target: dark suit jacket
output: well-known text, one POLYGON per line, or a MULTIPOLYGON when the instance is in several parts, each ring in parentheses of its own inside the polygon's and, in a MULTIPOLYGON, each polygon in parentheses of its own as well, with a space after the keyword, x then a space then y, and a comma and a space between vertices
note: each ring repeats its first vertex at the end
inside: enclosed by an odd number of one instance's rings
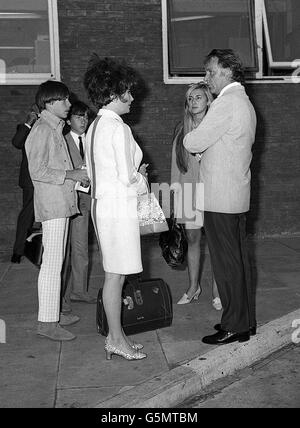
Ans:
MULTIPOLYGON (((83 164, 83 161, 80 154, 75 142, 70 133, 69 133, 65 135, 65 140, 66 140, 69 152, 73 165, 74 169, 81 168, 83 164)), ((90 208, 91 204, 91 199, 90 194, 78 191, 79 205, 79 210, 80 208, 80 201, 84 201, 85 205, 90 208)))
POLYGON ((25 141, 31 130, 31 129, 24 124, 20 124, 17 126, 17 130, 12 140, 12 144, 18 149, 22 149, 22 159, 20 168, 19 179, 19 185, 21 188, 28 187, 33 188, 32 180, 31 180, 28 168, 28 162, 25 149, 25 141))

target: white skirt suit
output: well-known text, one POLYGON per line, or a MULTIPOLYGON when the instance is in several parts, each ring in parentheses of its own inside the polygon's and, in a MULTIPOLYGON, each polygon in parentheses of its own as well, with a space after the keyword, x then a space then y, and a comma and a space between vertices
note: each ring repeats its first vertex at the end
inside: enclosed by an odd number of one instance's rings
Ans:
POLYGON ((145 179, 138 171, 142 158, 142 152, 133 137, 130 129, 123 121, 119 115, 109 109, 100 109, 97 117, 88 130, 86 142, 86 158, 88 174, 91 180, 92 207, 91 212, 94 226, 103 257, 103 267, 105 272, 121 274, 134 274, 142 271, 139 223, 137 216, 137 195, 147 192, 147 187, 145 179), (96 123, 93 140, 92 135, 96 123))

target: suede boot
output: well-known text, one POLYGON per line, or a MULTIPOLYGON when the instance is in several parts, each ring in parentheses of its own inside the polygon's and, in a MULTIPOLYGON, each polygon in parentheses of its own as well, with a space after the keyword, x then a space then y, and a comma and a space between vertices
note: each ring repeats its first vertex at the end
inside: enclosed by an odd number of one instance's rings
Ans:
POLYGON ((49 338, 50 340, 59 341, 69 341, 75 339, 76 337, 75 335, 63 328, 57 323, 59 322, 38 322, 37 333, 38 336, 49 338))

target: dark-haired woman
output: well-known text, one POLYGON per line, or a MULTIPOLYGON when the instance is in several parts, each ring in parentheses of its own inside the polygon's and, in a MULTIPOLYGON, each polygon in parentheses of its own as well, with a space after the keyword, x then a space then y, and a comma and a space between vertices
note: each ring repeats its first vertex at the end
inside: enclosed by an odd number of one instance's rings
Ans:
POLYGON ((131 90, 136 86, 136 77, 134 72, 131 68, 107 58, 102 60, 95 56, 90 62, 84 78, 84 84, 89 97, 95 106, 99 109, 97 117, 90 127, 87 136, 87 165, 92 187, 92 217, 97 237, 101 248, 105 278, 103 290, 103 302, 108 323, 109 331, 105 343, 106 359, 111 359, 112 354, 117 354, 128 360, 136 360, 145 358, 146 354, 141 352, 142 346, 131 341, 125 335, 121 325, 121 315, 122 289, 126 275, 138 273, 142 270, 139 225, 137 215, 137 195, 147 191, 145 164, 139 168, 142 158, 142 152, 133 137, 131 130, 123 121, 121 116, 129 112, 133 98, 131 90))
MULTIPOLYGON (((172 188, 174 189, 175 215, 178 222, 185 225, 186 234, 188 242, 188 250, 187 257, 189 280, 189 288, 176 304, 186 304, 198 299, 202 291, 199 281, 200 257, 200 249, 201 229, 203 225, 203 215, 195 206, 195 192, 201 192, 200 188, 196 189, 196 184, 199 183, 199 162, 202 157, 198 154, 195 156, 186 151, 183 145, 183 139, 186 134, 197 127, 203 119, 213 99, 213 98, 206 84, 200 82, 189 86, 185 96, 184 115, 184 120, 175 127, 172 155, 171 178, 172 188)), ((221 310, 222 308, 214 278, 212 292, 213 296, 212 305, 217 310, 221 310)))

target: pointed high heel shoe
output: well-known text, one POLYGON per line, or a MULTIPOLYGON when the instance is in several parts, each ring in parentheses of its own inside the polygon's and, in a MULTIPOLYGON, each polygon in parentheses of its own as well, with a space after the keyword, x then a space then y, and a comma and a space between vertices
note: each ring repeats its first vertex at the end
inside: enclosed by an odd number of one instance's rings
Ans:
POLYGON ((140 350, 135 350, 132 354, 128 352, 123 351, 114 346, 110 344, 106 341, 105 344, 104 348, 106 353, 106 358, 107 360, 111 360, 113 354, 118 355, 126 359, 127 360, 140 360, 146 358, 147 356, 146 354, 139 351, 140 350))
POLYGON ((199 286, 195 293, 189 298, 187 294, 185 292, 181 299, 176 303, 180 305, 185 304, 191 303, 194 300, 198 300, 200 293, 201 295, 202 290, 200 286, 199 286))

